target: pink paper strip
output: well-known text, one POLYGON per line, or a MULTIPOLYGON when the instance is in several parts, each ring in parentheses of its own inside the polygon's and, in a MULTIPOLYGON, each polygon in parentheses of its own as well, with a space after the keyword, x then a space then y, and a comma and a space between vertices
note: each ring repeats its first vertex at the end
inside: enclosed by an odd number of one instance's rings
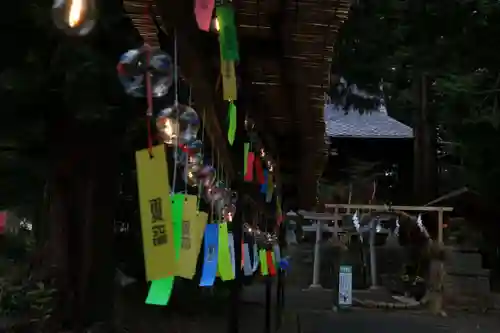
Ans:
POLYGON ((195 0, 195 15, 196 19, 199 29, 205 31, 209 32, 212 18, 212 14, 215 6, 215 0, 195 0))

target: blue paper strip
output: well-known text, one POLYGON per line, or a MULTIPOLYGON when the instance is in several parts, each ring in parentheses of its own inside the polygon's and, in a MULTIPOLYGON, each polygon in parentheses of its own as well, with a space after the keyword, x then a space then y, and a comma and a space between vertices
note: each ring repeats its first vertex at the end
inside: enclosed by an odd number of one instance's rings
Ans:
POLYGON ((267 192, 268 178, 268 170, 264 170, 264 182, 261 186, 260 192, 264 194, 268 193, 267 192))
POLYGON ((253 264, 252 271, 255 273, 259 265, 260 259, 259 259, 257 243, 256 245, 254 242, 253 247, 253 258, 254 262, 253 264))
POLYGON ((217 269, 218 247, 218 225, 215 223, 206 225, 204 236, 204 259, 201 278, 200 281, 200 286, 213 286, 216 276, 217 269))
POLYGON ((279 263, 281 261, 281 257, 280 246, 278 245, 274 245, 273 248, 275 260, 276 263, 279 263))
POLYGON ((244 275, 247 276, 251 276, 253 273, 252 268, 252 264, 250 254, 250 250, 249 245, 248 243, 244 243, 243 248, 243 267, 244 275))
POLYGON ((230 256, 233 272, 233 276, 236 276, 235 267, 235 249, 234 238, 232 233, 228 233, 228 240, 230 256))

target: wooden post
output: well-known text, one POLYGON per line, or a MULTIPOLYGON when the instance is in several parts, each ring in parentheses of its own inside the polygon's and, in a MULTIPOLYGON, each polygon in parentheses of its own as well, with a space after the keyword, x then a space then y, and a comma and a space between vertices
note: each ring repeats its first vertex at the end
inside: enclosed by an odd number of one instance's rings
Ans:
POLYGON ((443 210, 439 210, 438 213, 438 238, 437 236, 438 243, 441 247, 443 244, 443 210))
MULTIPOLYGON (((431 261, 430 274, 431 278, 432 294, 430 305, 430 309, 433 314, 445 316, 446 314, 443 309, 444 278, 445 274, 443 260, 443 258, 432 258, 431 261)), ((437 244, 434 245, 434 251, 440 252, 444 250, 443 233, 443 211, 439 209, 438 214, 438 231, 437 244)))
POLYGON ((268 276, 266 277, 265 278, 265 318, 264 333, 271 333, 271 315, 272 291, 272 277, 268 276))

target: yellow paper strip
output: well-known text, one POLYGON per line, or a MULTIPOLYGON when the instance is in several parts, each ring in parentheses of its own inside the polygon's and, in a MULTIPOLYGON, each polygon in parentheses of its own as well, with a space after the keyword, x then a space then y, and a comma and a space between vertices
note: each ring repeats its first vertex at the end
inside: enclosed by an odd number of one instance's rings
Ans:
POLYGON ((223 99, 227 101, 233 101, 237 100, 237 84, 235 70, 235 66, 234 61, 226 61, 221 59, 221 71, 222 77, 223 95, 223 99))
POLYGON ((153 147, 152 153, 154 157, 150 158, 148 150, 146 149, 136 152, 137 176, 141 222, 146 273, 147 281, 158 280, 173 275, 175 268, 175 249, 174 251, 172 220, 170 192, 168 174, 168 167, 166 158, 164 144, 153 147))
POLYGON ((198 213, 196 209, 197 205, 197 197, 193 195, 187 195, 183 213, 181 246, 179 260, 177 264, 177 271, 176 275, 188 279, 192 279, 196 271, 198 257, 200 252, 203 237, 208 217, 207 213, 201 212, 198 213))

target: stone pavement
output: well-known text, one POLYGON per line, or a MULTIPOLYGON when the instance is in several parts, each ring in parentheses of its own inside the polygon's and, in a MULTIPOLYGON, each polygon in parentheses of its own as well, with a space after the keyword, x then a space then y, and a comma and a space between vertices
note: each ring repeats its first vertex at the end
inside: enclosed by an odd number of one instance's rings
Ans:
MULTIPOLYGON (((310 291, 304 291, 289 287, 286 291, 285 297, 284 322, 280 332, 289 333, 329 333, 333 332, 360 333, 442 333, 446 332, 455 333, 495 333, 500 332, 500 318, 499 314, 483 315, 476 315, 468 313, 448 311, 448 317, 444 318, 432 315, 424 309, 396 310, 367 309, 355 307, 350 310, 343 311, 336 313, 332 311, 332 292, 316 290, 310 291)), ((245 303, 255 305, 251 307, 264 307, 264 285, 255 284, 244 288, 243 299, 245 303)), ((383 302, 397 302, 388 294, 380 290, 373 292, 362 291, 353 293, 355 298, 383 302)), ((273 288, 272 295, 274 312, 275 289, 273 288)))
POLYGON ((500 318, 490 318, 468 315, 455 316, 446 318, 438 317, 423 313, 417 313, 405 311, 387 311, 363 309, 358 311, 353 311, 342 313, 317 313, 299 314, 302 333, 328 333, 335 332, 358 333, 445 333, 493 333, 500 332, 500 318))
MULTIPOLYGON (((326 289, 300 289, 290 286, 286 288, 285 300, 287 308, 295 310, 307 308, 315 311, 324 310, 331 310, 333 305, 333 294, 332 290, 326 289)), ((419 304, 415 302, 411 303, 406 300, 398 300, 383 288, 372 290, 353 290, 353 305, 374 308, 378 307, 385 308, 405 308, 418 306, 419 304), (377 306, 381 304, 386 306, 377 306)), ((264 304, 264 284, 255 284, 244 288, 243 299, 248 302, 264 304)), ((273 298, 275 293, 274 291, 273 298)))

